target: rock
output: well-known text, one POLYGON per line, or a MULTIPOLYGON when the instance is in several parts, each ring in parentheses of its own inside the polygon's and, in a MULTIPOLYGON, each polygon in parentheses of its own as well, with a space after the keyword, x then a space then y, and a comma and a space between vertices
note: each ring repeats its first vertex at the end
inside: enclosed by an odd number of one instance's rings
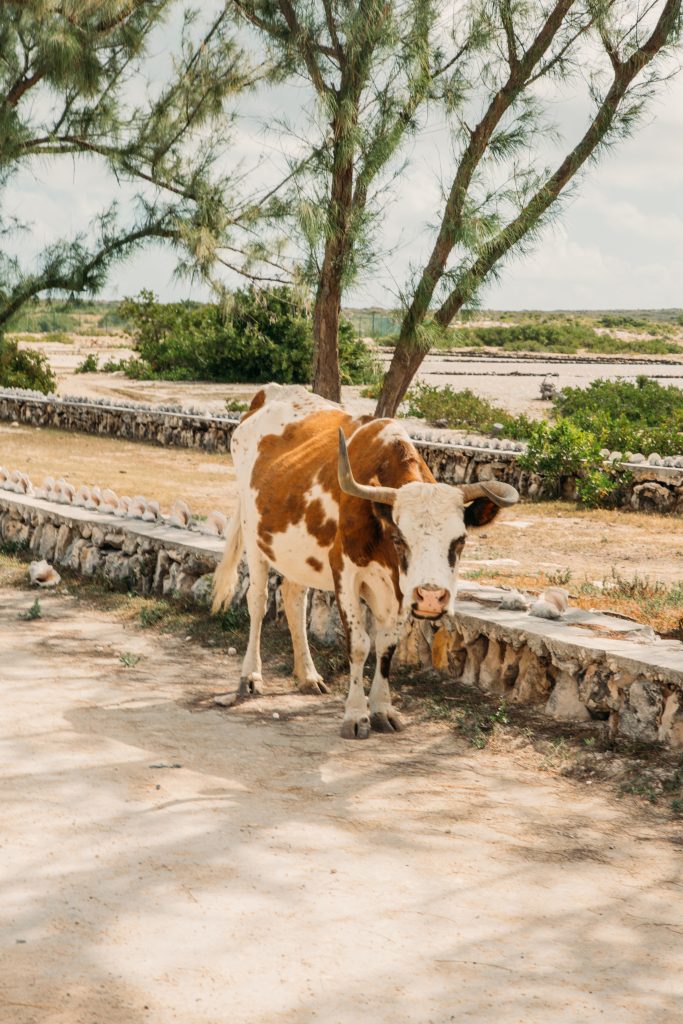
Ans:
POLYGON ((626 690, 624 704, 619 715, 618 730, 621 734, 633 739, 651 742, 657 739, 659 728, 659 722, 664 706, 664 699, 660 685, 644 678, 640 677, 626 690))
POLYGON ((57 542, 58 532, 57 528, 52 523, 48 522, 43 525, 38 548, 38 554, 44 559, 50 560, 54 557, 57 542))
POLYGON ((545 707, 547 714, 559 721, 583 721, 591 719, 590 713, 580 699, 578 683, 578 665, 562 667, 558 674, 545 707))
POLYGON ((510 698, 513 703, 538 703, 546 699, 550 690, 550 684, 545 663, 526 645, 522 650, 519 660, 519 666, 517 679, 510 698))
POLYGON ((194 583, 191 589, 191 595, 194 601, 201 605, 208 606, 211 601, 214 573, 208 573, 199 577, 194 583))
POLYGON ((683 695, 678 692, 673 692, 666 699, 658 731, 658 740, 676 749, 683 747, 683 695))
POLYGON ((320 591, 314 591, 312 595, 308 621, 309 634, 316 640, 322 644, 331 645, 338 643, 343 636, 344 632, 334 596, 320 591))
POLYGON ((672 511, 676 501, 676 496, 674 492, 664 485, 654 482, 647 482, 634 486, 630 501, 631 506, 635 511, 666 513, 672 511))
POLYGON ((483 635, 479 635, 470 642, 465 643, 466 658, 461 677, 461 682, 467 686, 477 686, 479 680, 479 676, 481 665, 485 658, 489 642, 489 638, 483 635))
POLYGON ((514 590, 505 595, 499 605, 500 610, 522 611, 526 611, 530 605, 529 599, 518 590, 514 590))

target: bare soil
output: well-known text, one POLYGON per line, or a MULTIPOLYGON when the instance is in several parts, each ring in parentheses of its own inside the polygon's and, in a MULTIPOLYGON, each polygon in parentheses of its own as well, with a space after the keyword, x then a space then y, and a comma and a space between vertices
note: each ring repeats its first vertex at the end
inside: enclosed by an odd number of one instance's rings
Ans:
POLYGON ((43 617, 29 623, 17 617, 32 603, 35 593, 0 586, 0 661, 3 686, 3 835, 0 858, 5 886, 3 942, 0 954, 0 1017, 13 1024, 310 1024, 414 1024, 504 1021, 508 1024, 571 1024, 602 1019, 614 1024, 655 1024, 680 1017, 683 895, 680 828, 628 799, 618 803, 602 790, 529 767, 522 752, 495 746, 475 750, 445 726, 412 715, 408 732, 355 744, 339 739, 340 699, 298 696, 271 657, 267 670, 269 696, 228 711, 211 707, 210 696, 236 686, 239 662, 218 650, 136 628, 70 595, 41 594, 43 617))
POLYGON ((18 468, 27 473, 36 487, 44 476, 63 477, 77 487, 83 484, 113 489, 120 495, 141 495, 159 500, 163 511, 168 512, 176 499, 184 499, 194 513, 208 513, 215 509, 230 514, 234 506, 234 471, 230 456, 170 447, 160 447, 113 438, 11 424, 0 422, 0 463, 11 469, 18 468))

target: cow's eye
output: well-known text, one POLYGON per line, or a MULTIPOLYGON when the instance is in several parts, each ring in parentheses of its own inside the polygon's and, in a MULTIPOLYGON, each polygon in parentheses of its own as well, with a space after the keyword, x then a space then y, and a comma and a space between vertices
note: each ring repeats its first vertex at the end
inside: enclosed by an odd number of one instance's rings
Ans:
POLYGON ((449 567, 454 568, 457 560, 461 554, 465 544, 465 537, 461 537, 452 540, 449 547, 448 555, 449 567))

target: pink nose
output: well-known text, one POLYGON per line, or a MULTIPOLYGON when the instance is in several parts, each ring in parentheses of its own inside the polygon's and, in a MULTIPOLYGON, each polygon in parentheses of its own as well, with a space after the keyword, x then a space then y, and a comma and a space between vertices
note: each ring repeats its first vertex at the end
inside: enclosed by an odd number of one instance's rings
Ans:
POLYGON ((415 610, 423 614, 432 615, 441 613, 447 605, 450 597, 450 592, 446 589, 436 589, 428 587, 417 587, 414 591, 415 610))

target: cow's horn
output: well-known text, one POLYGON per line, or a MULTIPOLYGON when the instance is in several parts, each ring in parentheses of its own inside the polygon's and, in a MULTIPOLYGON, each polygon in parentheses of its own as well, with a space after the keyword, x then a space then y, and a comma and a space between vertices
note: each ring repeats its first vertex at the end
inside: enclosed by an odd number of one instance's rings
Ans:
POLYGON ((515 504, 519 501, 519 494, 513 486, 499 481, 489 481, 472 484, 461 485, 465 505, 479 497, 487 497, 499 507, 508 507, 515 504))
POLYGON ((385 504, 393 505, 398 492, 395 488, 358 484, 355 480, 351 470, 345 435, 340 427, 339 432, 339 445, 338 478, 341 490, 352 496, 385 504))

